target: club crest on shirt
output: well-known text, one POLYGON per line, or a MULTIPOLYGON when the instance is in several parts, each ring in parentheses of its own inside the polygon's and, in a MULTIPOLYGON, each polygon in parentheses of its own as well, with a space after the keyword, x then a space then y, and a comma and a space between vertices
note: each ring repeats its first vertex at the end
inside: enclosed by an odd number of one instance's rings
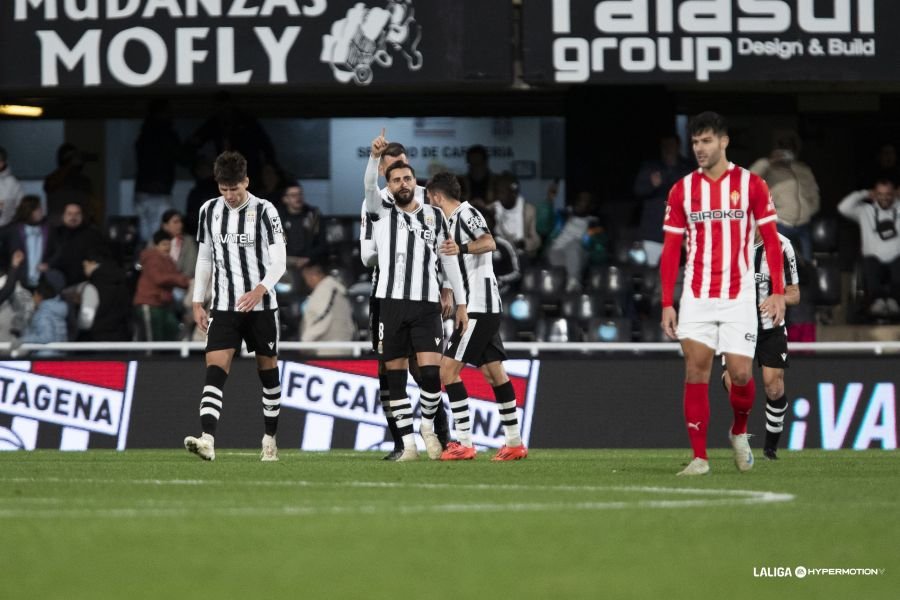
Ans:
POLYGON ((254 210, 248 210, 245 216, 245 220, 247 224, 251 224, 255 222, 256 218, 256 211, 254 210))
POLYGON ((730 197, 731 207, 735 207, 739 206, 741 198, 740 192, 736 190, 731 192, 730 197))
POLYGON ((425 222, 426 226, 430 227, 434 227, 435 225, 435 220, 433 215, 426 215, 425 218, 425 222))

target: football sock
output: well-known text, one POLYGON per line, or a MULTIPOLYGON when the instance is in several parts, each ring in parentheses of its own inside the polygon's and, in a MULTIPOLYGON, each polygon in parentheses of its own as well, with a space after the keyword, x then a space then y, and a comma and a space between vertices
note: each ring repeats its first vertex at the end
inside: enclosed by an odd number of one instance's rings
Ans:
POLYGON ((459 442, 463 445, 472 448, 471 425, 468 394, 464 385, 461 381, 456 383, 452 383, 445 386, 449 399, 451 409, 456 427, 457 435, 459 442))
POLYGON ((420 408, 422 418, 427 429, 433 430, 433 423, 436 411, 441 401, 441 393, 440 374, 439 367, 435 366, 425 366, 420 368, 420 408))
POLYGON ((788 405, 788 401, 785 394, 775 400, 766 398, 766 431, 765 448, 777 448, 780 437, 783 430, 784 420, 788 405))
POLYGON ((747 421, 753 405, 755 394, 755 380, 751 378, 746 385, 737 385, 733 381, 729 398, 733 411, 734 419, 731 431, 733 435, 745 434, 747 430, 747 421))
POLYGON ((205 384, 202 393, 199 412, 202 432, 215 436, 216 429, 222 408, 223 392, 224 385, 228 375, 220 366, 207 366, 206 373, 205 384))
POLYGON ((280 413, 281 395, 281 388, 278 368, 257 371, 262 385, 262 400, 265 431, 266 435, 275 436, 277 431, 278 419, 280 413))
POLYGON ((379 397, 381 404, 394 446, 395 451, 402 451, 403 447, 402 438, 397 427, 395 419, 391 411, 390 404, 390 394, 389 385, 386 373, 381 369, 378 376, 379 380, 379 397))
POLYGON ((710 414, 708 391, 708 383, 685 383, 684 390, 684 413, 689 437, 695 458, 708 459, 706 447, 707 428, 710 414))
POLYGON ((415 447, 415 440, 413 436, 413 420, 411 404, 407 396, 408 371, 404 369, 394 369, 386 371, 390 393, 390 410, 395 419, 398 432, 402 439, 404 447, 415 447))
POLYGON ((506 445, 510 447, 516 447, 522 445, 520 430, 516 410, 516 402, 515 393, 511 380, 493 388, 494 395, 496 400, 506 440, 506 445))

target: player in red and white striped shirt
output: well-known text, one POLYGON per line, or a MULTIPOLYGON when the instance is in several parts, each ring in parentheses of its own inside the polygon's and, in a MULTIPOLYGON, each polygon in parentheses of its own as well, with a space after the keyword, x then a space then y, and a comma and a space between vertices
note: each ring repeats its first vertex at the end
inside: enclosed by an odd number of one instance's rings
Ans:
POLYGON ((716 352, 725 354, 726 368, 733 383, 730 396, 734 419, 729 435, 738 469, 745 472, 753 467, 753 457, 747 440, 746 425, 755 394, 752 365, 756 342, 757 316, 752 250, 756 226, 762 236, 768 264, 772 266, 772 293, 759 307, 760 313, 771 317, 775 323, 783 322, 785 309, 782 255, 775 224, 776 214, 766 183, 756 175, 727 161, 726 154, 729 139, 724 119, 716 113, 704 112, 692 118, 689 127, 693 149, 699 168, 676 183, 670 191, 664 224, 665 238, 660 265, 662 288, 662 328, 669 337, 680 341, 685 359, 684 414, 695 459, 678 475, 701 475, 709 472, 706 443, 709 408, 708 384, 716 352), (678 314, 673 305, 674 288, 678 273, 681 246, 684 240, 687 251, 683 288, 678 314))

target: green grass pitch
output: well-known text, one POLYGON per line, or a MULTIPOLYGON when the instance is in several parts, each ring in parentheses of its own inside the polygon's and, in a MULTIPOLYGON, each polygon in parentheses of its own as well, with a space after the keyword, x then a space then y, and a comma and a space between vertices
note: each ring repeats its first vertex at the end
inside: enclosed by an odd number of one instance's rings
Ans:
POLYGON ((308 453, 282 449, 280 463, 260 463, 255 452, 218 450, 216 462, 205 463, 183 451, 0 452, 0 597, 14 599, 344 599, 439 599, 722 598, 820 598, 887 599, 900 597, 900 481, 896 451, 784 451, 777 464, 759 459, 753 472, 739 474, 726 450, 711 452, 712 475, 684 480, 673 475, 689 457, 685 450, 534 450, 526 461, 492 464, 488 452, 467 463, 420 462, 403 464, 381 462, 381 454, 343 451, 308 453), (797 568, 876 569, 876 575, 794 574, 797 568))

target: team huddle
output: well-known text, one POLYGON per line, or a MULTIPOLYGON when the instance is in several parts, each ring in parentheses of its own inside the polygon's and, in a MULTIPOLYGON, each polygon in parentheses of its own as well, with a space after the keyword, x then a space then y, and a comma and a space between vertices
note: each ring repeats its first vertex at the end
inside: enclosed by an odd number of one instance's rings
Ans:
MULTIPOLYGON (((529 456, 520 434, 514 388, 502 366, 507 357, 499 334, 502 305, 491 256, 497 246, 482 214, 461 197, 459 180, 449 172, 437 173, 422 188, 401 144, 385 140, 384 131, 372 141, 365 175, 360 234, 361 259, 373 269, 370 308, 371 340, 378 358, 381 405, 395 445, 386 459, 402 462, 418 459, 412 403, 406 392, 410 373, 419 386, 420 434, 430 460, 470 460, 478 454, 472 442, 469 396, 460 375, 466 363, 478 367, 493 390, 506 441, 492 460, 518 460, 529 456), (447 393, 457 439, 452 441, 441 390, 447 393), (453 317, 453 334, 445 341, 443 321, 453 317), (387 184, 379 188, 379 175, 387 184)), ((727 160, 728 132, 722 116, 707 111, 689 121, 692 148, 699 167, 675 184, 670 191, 663 226, 665 237, 660 264, 663 332, 681 343, 685 361, 684 416, 694 458, 678 475, 702 475, 710 472, 706 446, 709 417, 709 380, 716 354, 723 355, 724 379, 734 416, 728 435, 739 471, 751 470, 754 458, 748 440, 747 421, 756 394, 751 365, 755 356, 762 369, 766 399, 765 457, 775 460, 787 406, 783 380, 787 361, 785 306, 799 302, 797 267, 790 241, 777 233, 775 209, 764 180, 727 160), (674 292, 683 246, 686 252, 682 293, 676 312, 674 292)), ((281 398, 277 366, 278 326, 274 286, 285 270, 284 231, 272 204, 247 192, 246 160, 239 154, 225 151, 216 161, 215 174, 221 196, 208 201, 200 211, 199 249, 194 300, 194 320, 207 331, 206 378, 200 404, 201 436, 184 438, 185 448, 206 460, 215 460, 214 435, 222 409, 223 389, 232 360, 242 341, 257 355, 265 427, 261 460, 279 460, 275 441, 281 398), (207 313, 204 302, 207 288, 212 292, 211 313, 207 313)))

